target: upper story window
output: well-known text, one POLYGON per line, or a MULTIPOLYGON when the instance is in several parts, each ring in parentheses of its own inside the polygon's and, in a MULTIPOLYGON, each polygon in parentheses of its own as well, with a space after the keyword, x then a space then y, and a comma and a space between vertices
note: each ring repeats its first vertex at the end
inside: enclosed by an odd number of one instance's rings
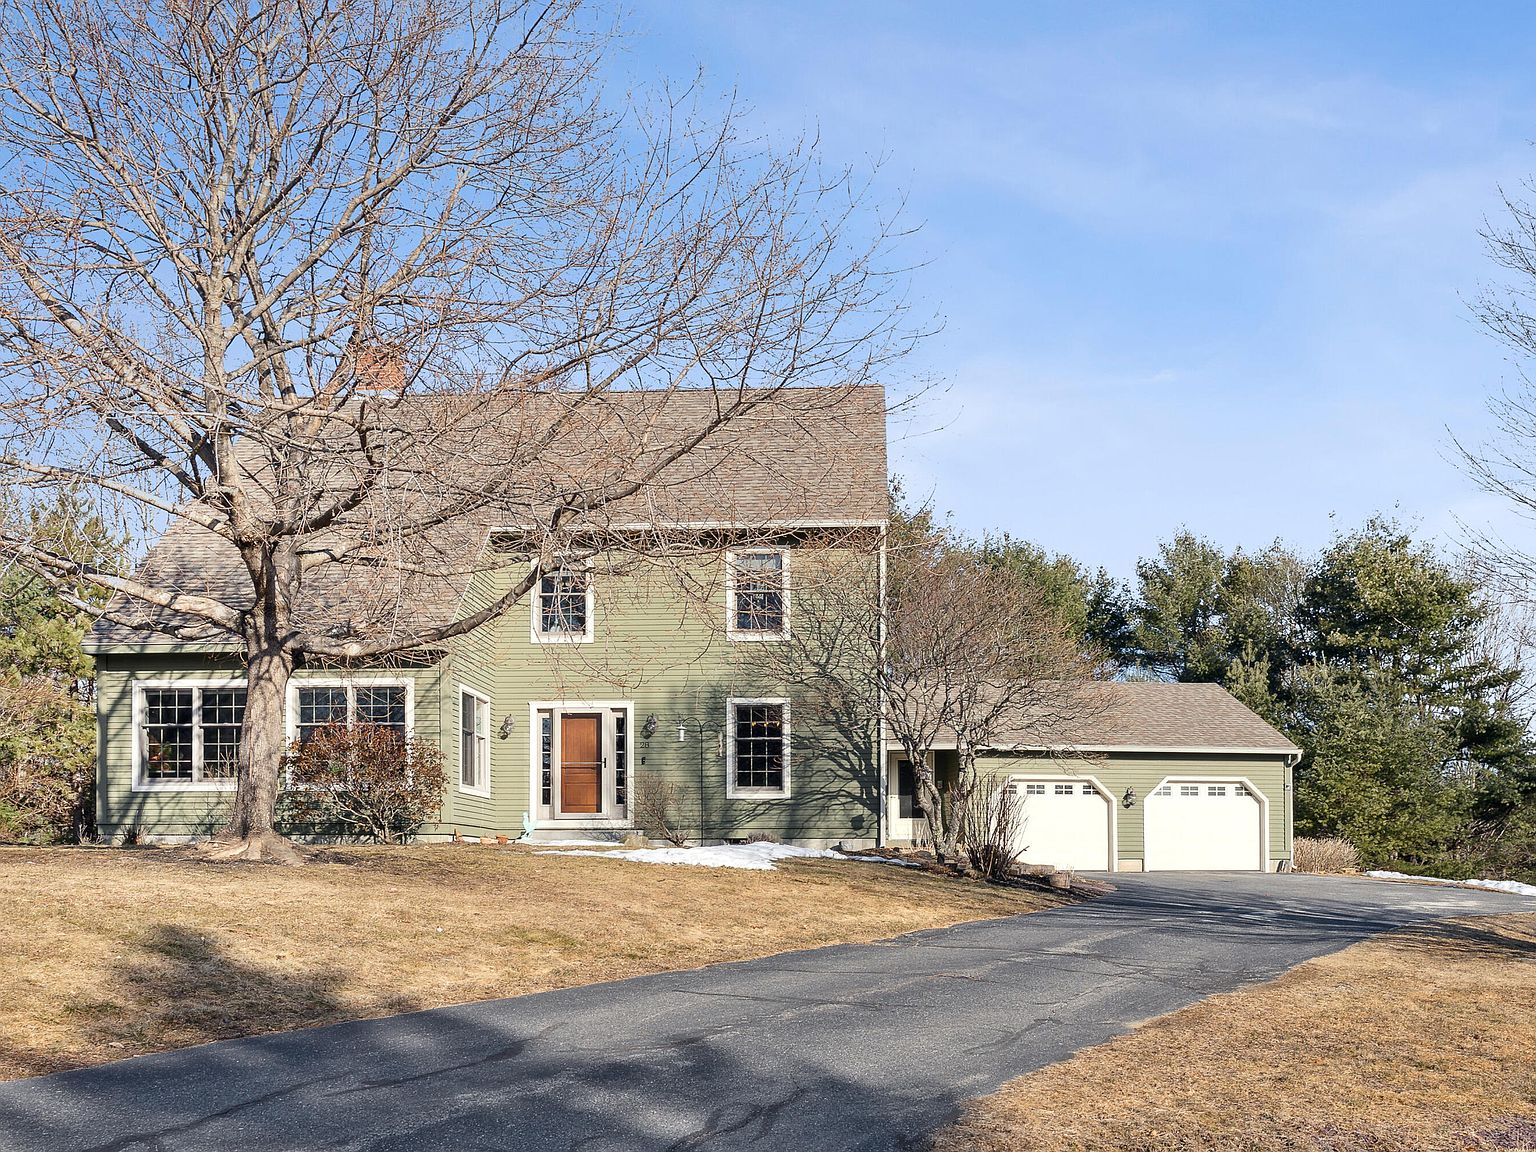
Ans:
POLYGON ((536 642, 588 642, 593 638, 592 585, 589 573, 578 569, 561 569, 541 576, 533 600, 532 639, 536 642))
POLYGON ((246 699, 245 686, 191 686, 147 686, 139 689, 136 741, 138 771, 136 785, 153 787, 233 787, 246 699))
POLYGON ((790 786, 789 703, 782 699, 733 700, 728 700, 727 733, 727 789, 729 797, 789 797, 790 786))
POLYGON ((311 738, 315 731, 328 724, 372 724, 395 730, 403 741, 409 734, 409 687, 401 683, 364 683, 342 684, 298 684, 293 690, 291 714, 295 739, 301 743, 311 738))
POLYGON ((465 687, 460 693, 460 788, 467 792, 490 795, 490 755, 489 751, 490 703, 488 699, 465 687))
POLYGON ((788 553, 781 549, 756 549, 728 554, 728 635, 736 639, 782 639, 787 635, 788 613, 788 553))

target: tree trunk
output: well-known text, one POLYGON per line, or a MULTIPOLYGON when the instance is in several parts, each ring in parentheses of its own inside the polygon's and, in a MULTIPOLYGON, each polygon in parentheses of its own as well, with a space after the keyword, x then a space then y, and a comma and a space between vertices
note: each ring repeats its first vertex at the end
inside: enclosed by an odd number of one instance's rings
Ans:
POLYGON ((908 758, 914 766, 914 779, 923 806, 936 859, 941 864, 946 862, 947 825, 943 804, 943 799, 937 787, 933 772, 928 765, 926 755, 915 756, 908 750, 908 758))
POLYGON ((237 788, 230 820, 216 836, 212 856, 219 859, 269 860, 285 863, 302 863, 303 857, 290 840, 273 830, 283 760, 287 749, 285 712, 288 686, 294 667, 294 656, 266 629, 254 625, 247 646, 247 694, 238 758, 237 788))

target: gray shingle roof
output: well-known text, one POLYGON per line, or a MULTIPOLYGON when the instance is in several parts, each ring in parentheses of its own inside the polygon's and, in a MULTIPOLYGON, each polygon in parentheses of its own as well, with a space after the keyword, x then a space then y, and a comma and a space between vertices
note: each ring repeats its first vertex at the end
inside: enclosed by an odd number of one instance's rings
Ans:
POLYGON ((1219 685, 1206 683, 1113 682, 1102 685, 1102 708, 1070 741, 1077 747, 1094 749, 1215 750, 1297 753, 1298 749, 1284 736, 1219 685))
MULTIPOLYGON (((706 423, 721 398, 709 391, 612 391, 573 410, 576 394, 539 394, 492 401, 472 397, 410 398, 396 407, 396 418, 429 431, 414 440, 411 457, 397 462, 398 487, 349 518, 334 534, 338 542, 379 538, 384 565, 326 564, 309 572, 293 620, 302 629, 380 639, 452 619, 481 561, 491 530, 541 522, 553 494, 600 490, 706 423), (392 514, 408 520, 413 510, 450 502, 489 479, 509 480, 494 504, 430 529, 402 551, 400 541, 388 539, 392 514), (538 438, 548 428, 560 429, 551 440, 538 438)), ((634 525, 839 525, 883 522, 887 515, 886 412, 883 388, 798 388, 780 391, 771 403, 733 418, 637 493, 582 517, 593 530, 634 525)), ((158 587, 210 595, 240 610, 252 603, 248 577, 234 547, 213 532, 178 520, 153 547, 139 571, 158 587)), ((156 639, 155 629, 178 628, 176 644, 229 646, 230 635, 121 597, 108 610, 141 626, 99 620, 87 638, 88 649, 136 648, 156 639)), ((246 490, 262 498, 264 467, 255 459, 247 464, 246 490)), ((332 459, 329 466, 344 477, 348 463, 332 459)))

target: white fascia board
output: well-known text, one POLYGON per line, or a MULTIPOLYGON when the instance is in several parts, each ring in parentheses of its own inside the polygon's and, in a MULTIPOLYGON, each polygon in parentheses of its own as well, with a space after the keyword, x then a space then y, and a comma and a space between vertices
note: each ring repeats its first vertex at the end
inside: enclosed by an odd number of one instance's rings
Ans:
MULTIPOLYGON (((1246 746, 1153 746, 1131 745, 1071 745, 1049 746, 1013 743, 979 746, 977 752, 1036 752, 1050 754, 1072 753, 1196 754, 1207 755, 1254 755, 1300 757, 1301 750, 1292 746, 1285 748, 1246 746)), ((929 747, 933 750, 953 750, 957 748, 956 741, 934 741, 929 747)), ((901 751, 902 747, 899 742, 886 740, 887 751, 901 751)))

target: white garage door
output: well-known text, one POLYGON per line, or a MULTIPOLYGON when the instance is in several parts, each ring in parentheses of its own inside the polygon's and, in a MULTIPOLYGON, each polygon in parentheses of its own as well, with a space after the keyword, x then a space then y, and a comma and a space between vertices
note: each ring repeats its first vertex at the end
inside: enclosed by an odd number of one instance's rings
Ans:
POLYGON ((1110 866, 1111 827, 1109 800, 1090 783, 1080 780, 1016 780, 1012 783, 1022 799, 1023 823, 1016 842, 1023 846, 1020 858, 1025 863, 1051 865, 1062 869, 1085 870, 1108 870, 1110 866))
POLYGON ((1263 817, 1259 799, 1240 781, 1173 781, 1165 782, 1147 798, 1144 808, 1145 852, 1144 867, 1149 870, 1259 870, 1263 868, 1263 817))

